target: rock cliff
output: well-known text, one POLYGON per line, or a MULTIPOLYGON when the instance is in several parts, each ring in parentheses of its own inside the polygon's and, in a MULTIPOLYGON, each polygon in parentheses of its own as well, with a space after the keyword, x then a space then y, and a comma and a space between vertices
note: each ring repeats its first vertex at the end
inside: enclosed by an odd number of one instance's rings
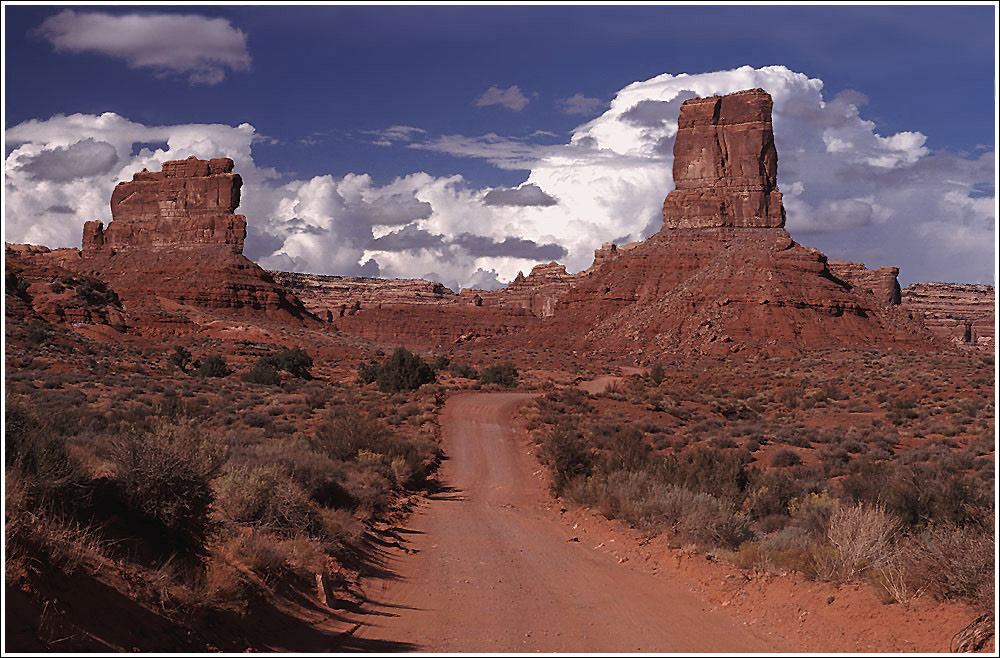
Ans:
POLYGON ((663 228, 766 227, 784 227, 785 216, 780 193, 777 189, 777 158, 771 120, 772 99, 763 89, 754 89, 723 96, 693 99, 684 102, 681 109, 674 149, 673 177, 675 189, 667 195, 663 207, 663 228))
POLYGON ((833 275, 849 284, 858 291, 862 293, 870 291, 883 306, 895 306, 901 304, 901 291, 898 279, 899 269, 895 267, 883 267, 876 270, 869 270, 861 263, 834 260, 826 262, 833 275))
POLYGON ((908 286, 902 290, 901 299, 902 307, 923 320, 924 324, 936 335, 963 346, 969 346, 991 351, 995 348, 995 288, 987 285, 940 283, 916 283, 908 286))

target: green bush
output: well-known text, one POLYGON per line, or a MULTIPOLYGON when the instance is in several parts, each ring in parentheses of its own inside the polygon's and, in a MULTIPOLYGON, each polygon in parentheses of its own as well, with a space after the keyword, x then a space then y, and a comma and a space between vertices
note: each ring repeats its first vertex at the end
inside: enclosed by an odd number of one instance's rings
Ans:
POLYGON ((517 385, 519 376, 519 372, 513 363, 507 362, 488 367, 483 369, 480 375, 480 382, 483 384, 497 384, 506 388, 510 388, 517 385))
POLYGON ((304 349, 297 347, 290 349, 286 349, 272 355, 260 358, 257 365, 262 367, 267 366, 276 371, 282 370, 299 379, 311 379, 311 369, 313 365, 312 359, 304 349))
POLYGON ((178 344, 169 358, 169 362, 183 372, 187 372, 187 367, 190 365, 192 357, 191 353, 184 347, 178 344))
POLYGON ((265 385, 277 385, 281 383, 281 377, 279 372, 274 366, 262 359, 255 364, 252 368, 241 375, 241 380, 251 383, 265 385))
POLYGON ((408 390, 415 390, 424 384, 433 382, 437 379, 434 369, 419 356, 403 348, 397 348, 389 358, 381 364, 374 361, 359 366, 359 383, 376 383, 382 392, 393 393, 408 390))
POLYGON ((664 379, 665 375, 663 366, 659 363, 657 363, 651 368, 649 376, 651 381, 656 385, 659 386, 664 379))
POLYGON ((593 472, 595 459, 587 443, 579 433, 563 429, 557 429, 548 433, 543 440, 542 449, 542 458, 552 471, 553 479, 552 487, 556 495, 561 495, 565 487, 575 479, 589 477, 593 472))
POLYGON ((88 276, 83 276, 72 280, 75 287, 77 297, 86 304, 93 306, 105 306, 109 305, 120 306, 120 302, 117 294, 112 290, 102 281, 96 278, 88 276))
POLYGON ((231 371, 224 357, 218 354, 214 354, 207 357, 197 365, 197 371, 200 376, 205 377, 224 377, 230 375, 231 371))
POLYGON ((131 517, 148 531, 148 537, 166 541, 174 550, 198 552, 202 549, 211 526, 209 511, 214 498, 210 482, 221 465, 222 456, 207 449, 202 438, 191 432, 190 428, 162 425, 148 432, 129 431, 111 442, 109 456, 114 468, 111 482, 118 497, 128 509, 131 517))

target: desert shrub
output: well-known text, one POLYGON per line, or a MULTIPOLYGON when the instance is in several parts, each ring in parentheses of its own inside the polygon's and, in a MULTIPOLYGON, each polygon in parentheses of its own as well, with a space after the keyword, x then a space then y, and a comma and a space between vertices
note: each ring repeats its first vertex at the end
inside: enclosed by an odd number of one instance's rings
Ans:
POLYGON ((664 379, 665 375, 663 366, 659 363, 655 363, 652 367, 649 374, 650 379, 655 385, 659 386, 664 379))
POLYGON ((46 328, 45 325, 40 322, 33 322, 28 329, 28 340, 35 345, 43 345, 49 338, 49 333, 46 328))
POLYGON ((190 365, 192 357, 191 353, 184 347, 180 345, 176 345, 173 352, 169 355, 169 362, 183 372, 187 372, 187 367, 190 365))
POLYGON ((311 377, 312 359, 305 350, 299 347, 286 349, 271 355, 263 357, 259 360, 255 367, 266 368, 276 371, 284 371, 296 378, 309 380, 311 377))
POLYGON ((797 481, 784 473, 772 471, 759 474, 754 480, 748 496, 748 511, 753 518, 760 519, 775 515, 788 515, 790 502, 801 493, 801 489, 797 481))
POLYGON ((754 538, 748 518, 734 510, 730 504, 706 493, 698 493, 682 487, 665 484, 644 471, 616 471, 599 483, 600 489, 589 494, 608 518, 621 518, 642 529, 653 531, 673 530, 688 540, 707 548, 715 547, 736 548, 743 542, 754 538))
POLYGON ((781 467, 796 466, 802 463, 800 455, 794 450, 787 448, 781 448, 773 453, 770 461, 772 466, 777 467, 781 467))
POLYGON ((311 444, 314 449, 335 459, 345 461, 356 460, 360 451, 378 452, 382 443, 386 441, 388 433, 384 426, 355 406, 349 406, 336 411, 317 427, 312 437, 311 444))
POLYGON ((187 551, 200 551, 211 528, 209 510, 214 498, 210 481, 217 472, 224 458, 188 427, 161 425, 148 432, 128 431, 111 441, 108 455, 114 469, 110 481, 118 498, 127 508, 133 526, 148 538, 160 538, 166 541, 166 548, 187 551))
POLYGON ((214 354, 208 356, 197 365, 197 373, 202 377, 224 377, 230 375, 231 371, 224 357, 219 354, 214 354))
POLYGON ((650 445, 646 443, 644 435, 639 429, 632 425, 621 425, 603 426, 597 425, 590 431, 590 439, 592 443, 602 450, 600 462, 601 469, 605 474, 620 470, 629 471, 640 471, 650 469, 653 451, 650 445))
POLYGON ((831 579, 849 582, 855 580, 865 572, 874 574, 894 563, 896 551, 895 541, 900 528, 899 520, 879 505, 870 506, 857 504, 848 506, 836 507, 832 512, 828 523, 826 537, 833 550, 832 558, 823 565, 823 575, 831 579))
POLYGON ((496 384, 508 388, 516 386, 518 382, 519 374, 518 370, 514 364, 510 362, 506 362, 484 368, 480 374, 479 380, 483 384, 496 384))
POLYGON ((364 383, 376 383, 381 391, 387 393, 395 393, 408 390, 415 390, 424 384, 433 382, 437 379, 434 369, 419 356, 400 346, 382 365, 374 361, 359 366, 359 382, 364 383))
POLYGON ((318 516, 307 495, 289 476, 283 469, 276 465, 262 466, 250 466, 242 465, 229 471, 215 480, 216 507, 221 517, 232 522, 263 528, 273 532, 295 533, 300 531, 315 532, 318 527, 318 516))
POLYGON ((749 476, 746 465, 749 460, 748 454, 741 451, 723 450, 702 446, 696 446, 679 454, 668 454, 664 460, 661 470, 661 477, 664 482, 677 485, 693 491, 706 493, 729 500, 741 500, 749 482, 749 476))
POLYGON ((556 495, 561 495, 565 487, 575 479, 589 477, 593 472, 595 459, 588 444, 578 432, 565 429, 554 429, 546 434, 542 444, 542 458, 552 471, 553 479, 552 487, 556 495))
POLYGON ((977 522, 986 514, 990 506, 989 495, 982 486, 965 473, 952 471, 937 464, 924 464, 902 465, 892 462, 866 462, 861 462, 857 473, 845 477, 839 482, 842 495, 849 500, 872 504, 881 503, 907 527, 918 528, 934 523, 960 525, 977 522))
POLYGON ((992 610, 994 599, 995 573, 995 541, 992 522, 962 528, 952 525, 945 525, 929 528, 908 543, 904 552, 907 578, 913 587, 923 589, 940 600, 957 599, 968 603, 980 611, 992 610))
POLYGON ((245 382, 264 385, 279 385, 281 382, 281 377, 278 369, 265 359, 261 359, 250 369, 241 375, 241 379, 245 382))
POLYGON ((452 363, 450 367, 450 371, 454 376, 469 379, 479 379, 479 373, 473 368, 465 364, 452 363))
POLYGON ((67 451, 65 440, 54 432, 48 424, 41 421, 29 408, 24 400, 8 395, 6 402, 5 419, 5 466, 9 469, 16 469, 24 476, 24 484, 32 496, 46 492, 55 493, 65 488, 77 477, 78 469, 67 451))

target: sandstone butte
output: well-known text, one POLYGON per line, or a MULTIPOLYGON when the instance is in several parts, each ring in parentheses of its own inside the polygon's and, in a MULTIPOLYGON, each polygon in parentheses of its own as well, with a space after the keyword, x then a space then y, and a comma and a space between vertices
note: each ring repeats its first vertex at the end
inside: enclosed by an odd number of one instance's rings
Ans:
MULTIPOLYGON (((146 327, 173 324, 179 316, 173 312, 178 304, 210 309, 222 309, 245 315, 262 313, 269 318, 284 320, 313 320, 297 298, 273 281, 269 274, 242 254, 246 231, 246 217, 233 213, 239 204, 242 178, 233 172, 234 162, 228 158, 201 160, 192 156, 185 160, 164 162, 160 172, 136 172, 132 181, 120 182, 111 196, 111 222, 106 226, 99 220, 85 222, 81 249, 50 249, 25 245, 7 245, 7 255, 24 267, 48 267, 59 273, 93 276, 107 283, 119 296, 129 321, 138 321, 146 327)), ((58 311, 49 310, 43 317, 58 316, 58 311)))
MULTIPOLYGON (((7 253, 22 269, 40 266, 102 278, 121 296, 125 316, 142 317, 145 325, 170 324, 173 304, 253 314, 294 321, 323 321, 346 333, 386 344, 430 347, 498 337, 533 347, 557 347, 644 359, 663 351, 723 356, 746 351, 772 353, 836 346, 936 346, 935 336, 964 345, 993 348, 993 287, 955 284, 915 284, 901 292, 895 267, 869 270, 859 263, 829 261, 821 252, 795 243, 784 228, 785 213, 777 183, 777 157, 771 121, 772 98, 760 88, 722 96, 687 100, 681 107, 674 149, 674 189, 665 197, 662 230, 643 242, 601 245, 590 268, 572 275, 560 263, 539 264, 501 290, 452 290, 432 281, 328 276, 263 270, 242 255, 247 219, 235 214, 242 182, 231 159, 165 161, 162 172, 141 171, 115 188, 111 201, 112 222, 86 222, 81 250, 7 244, 7 253)), ((52 300, 40 302, 42 316, 81 323, 127 324, 113 308, 102 314, 52 300)))

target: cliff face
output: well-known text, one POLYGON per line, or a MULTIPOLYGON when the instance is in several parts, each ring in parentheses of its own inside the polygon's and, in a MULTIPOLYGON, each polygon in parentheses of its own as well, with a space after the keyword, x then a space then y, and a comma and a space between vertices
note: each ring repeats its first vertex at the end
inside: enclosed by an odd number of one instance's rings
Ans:
POLYGON ((995 348, 995 290, 993 286, 969 284, 927 283, 917 283, 903 288, 901 296, 902 307, 921 319, 930 331, 939 336, 960 345, 974 347, 991 351, 995 348))
POLYGON ((457 295, 442 284, 420 279, 386 279, 321 275, 273 271, 269 271, 275 282, 296 295, 310 311, 320 319, 332 322, 339 318, 353 316, 358 313, 385 306, 414 306, 454 304, 458 302, 457 295))
POLYGON ((766 227, 779 228, 784 226, 785 216, 780 193, 777 189, 777 158, 771 120, 772 98, 760 88, 727 95, 688 100, 682 105, 674 148, 673 176, 675 189, 667 195, 663 207, 664 228, 766 227))
POLYGON ((195 246, 218 245, 237 254, 242 254, 246 232, 246 218, 233 213, 240 203, 241 176, 233 173, 234 161, 228 158, 218 158, 207 161, 192 157, 186 160, 164 162, 161 173, 144 171, 134 174, 132 181, 119 183, 111 196, 112 223, 105 229, 101 221, 87 222, 84 227, 82 250, 84 257, 115 251, 164 247, 176 250, 195 246))
POLYGON ((901 291, 898 281, 899 268, 893 267, 883 267, 876 270, 869 270, 861 263, 834 260, 826 262, 830 272, 839 279, 846 282, 862 293, 868 292, 874 295, 880 304, 887 307, 901 305, 901 291))

